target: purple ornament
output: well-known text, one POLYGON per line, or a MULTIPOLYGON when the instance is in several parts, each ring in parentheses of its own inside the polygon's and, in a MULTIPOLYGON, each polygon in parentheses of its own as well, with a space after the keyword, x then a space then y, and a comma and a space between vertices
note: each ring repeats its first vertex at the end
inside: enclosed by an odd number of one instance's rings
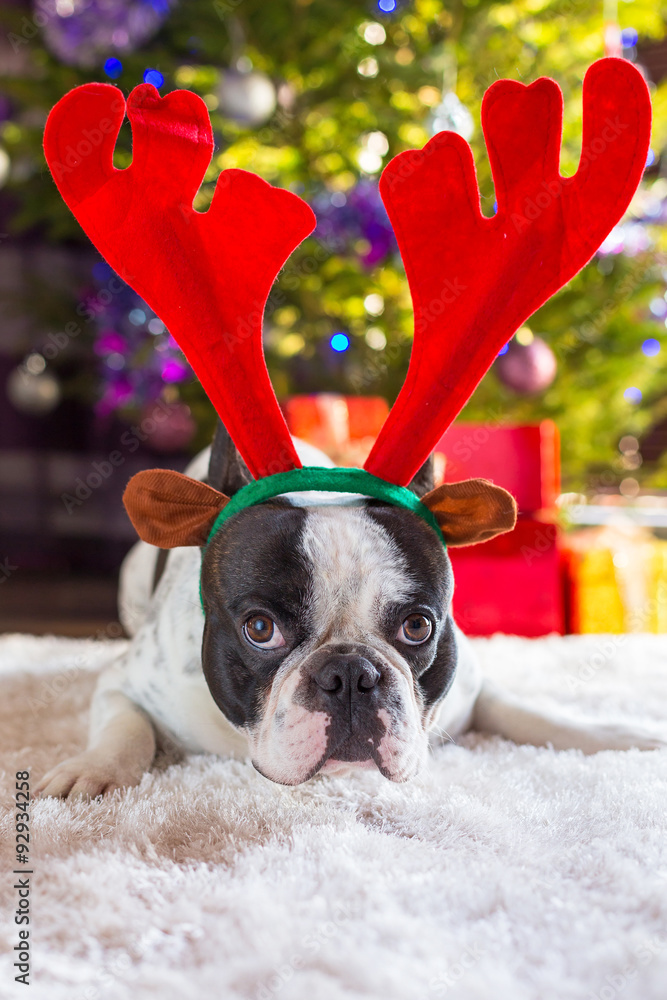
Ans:
POLYGON ((397 249, 394 234, 375 182, 362 180, 345 196, 341 192, 327 193, 316 198, 313 205, 318 221, 316 236, 334 252, 360 258, 364 266, 369 269, 381 263, 397 249), (369 249, 360 256, 355 246, 360 239, 369 244, 369 249))
POLYGON ((542 339, 535 337, 528 345, 522 345, 513 339, 510 343, 507 351, 496 359, 494 366, 497 376, 503 385, 520 395, 533 395, 544 391, 554 380, 557 370, 556 358, 552 350, 542 339))
POLYGON ((110 415, 128 403, 133 394, 133 387, 127 378, 123 377, 107 385, 101 397, 96 403, 94 408, 97 415, 105 417, 110 415))
POLYGON ((100 416, 107 416, 118 410, 135 410, 154 403, 164 390, 165 383, 180 383, 192 378, 192 372, 177 344, 149 307, 130 287, 119 282, 110 269, 99 261, 93 269, 93 287, 82 290, 81 297, 92 319, 94 335, 93 350, 100 360, 98 368, 98 402, 95 408, 100 416))
POLYGON ((45 44, 56 57, 66 64, 86 68, 92 68, 103 63, 111 55, 133 51, 147 42, 159 29, 168 15, 172 0, 35 0, 34 22, 41 26, 45 44))
POLYGON ((114 353, 118 353, 123 354, 127 349, 127 342, 118 332, 112 329, 103 329, 97 338, 94 347, 95 353, 102 356, 114 353))
POLYGON ((161 374, 164 381, 168 383, 172 383, 181 382, 188 378, 191 374, 191 369, 187 364, 177 358, 170 358, 163 364, 161 374))

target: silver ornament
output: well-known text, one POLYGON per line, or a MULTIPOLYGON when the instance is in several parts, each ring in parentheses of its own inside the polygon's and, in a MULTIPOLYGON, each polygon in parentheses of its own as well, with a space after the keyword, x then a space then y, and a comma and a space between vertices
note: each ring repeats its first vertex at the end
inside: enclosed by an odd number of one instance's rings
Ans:
POLYGON ((474 122, 471 114, 453 91, 449 91, 444 95, 441 103, 434 108, 430 118, 430 130, 433 135, 443 131, 452 131, 460 135, 466 140, 470 140, 474 132, 474 122))
POLYGON ((255 127, 267 121, 275 111, 277 98, 275 86, 268 76, 258 71, 242 72, 236 69, 227 69, 222 72, 218 90, 219 108, 222 114, 240 124, 255 127))
POLYGON ((61 388, 58 380, 52 373, 45 371, 33 373, 25 366, 19 366, 9 374, 6 385, 7 396, 14 407, 20 412, 33 416, 44 416, 51 412, 59 404, 61 397, 61 388))

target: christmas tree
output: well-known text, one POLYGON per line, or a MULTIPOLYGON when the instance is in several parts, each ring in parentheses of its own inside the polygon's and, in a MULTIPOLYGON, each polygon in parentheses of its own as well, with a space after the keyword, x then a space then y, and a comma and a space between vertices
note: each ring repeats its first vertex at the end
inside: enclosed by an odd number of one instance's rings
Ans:
MULTIPOLYGON (((384 163, 401 150, 421 147, 435 131, 451 127, 470 140, 475 154, 485 215, 494 212, 494 191, 479 120, 482 93, 500 76, 529 82, 545 74, 557 79, 566 97, 562 173, 575 172, 581 143, 581 83, 590 62, 615 50, 639 63, 665 35, 664 22, 652 0, 620 5, 618 14, 589 0, 520 0, 511 3, 480 0, 381 0, 363 5, 349 0, 191 0, 179 4, 161 0, 42 0, 3 8, 0 65, 0 168, 9 174, 3 194, 2 225, 8 240, 38 239, 85 248, 86 241, 45 170, 40 142, 49 108, 70 88, 94 79, 114 82, 126 94, 144 79, 165 92, 183 86, 200 94, 210 110, 217 150, 194 207, 205 211, 219 170, 239 166, 300 194, 317 210, 318 228, 290 259, 270 297, 264 324, 267 359, 277 394, 330 390, 395 398, 405 373, 411 347, 412 311, 406 280, 376 185, 384 163)), ((642 487, 667 488, 667 456, 660 446, 660 428, 667 422, 666 282, 667 181, 660 176, 660 153, 667 140, 667 85, 650 80, 655 114, 651 161, 627 219, 610 235, 592 262, 521 329, 480 385, 462 416, 476 421, 531 422, 550 416, 562 434, 564 483, 568 489, 615 489, 633 479, 642 487), (642 441, 651 441, 642 465, 642 441)), ((165 385, 194 409, 202 442, 209 437, 214 414, 160 322, 129 294, 99 308, 77 342, 77 350, 99 358, 94 392, 100 409, 129 411, 165 385)), ((43 310, 44 322, 55 329, 72 316, 72 294, 61 289, 23 307, 43 310)), ((122 126, 115 165, 126 166, 131 160, 130 127, 122 126)), ((98 265, 84 299, 92 301, 109 276, 98 265)))

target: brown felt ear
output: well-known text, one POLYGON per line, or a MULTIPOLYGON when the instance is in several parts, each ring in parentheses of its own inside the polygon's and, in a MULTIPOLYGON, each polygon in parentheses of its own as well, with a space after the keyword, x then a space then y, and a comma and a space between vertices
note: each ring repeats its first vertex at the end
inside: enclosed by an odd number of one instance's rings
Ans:
POLYGON ((142 540, 161 548, 171 548, 181 546, 201 546, 206 543, 210 530, 218 514, 229 501, 228 497, 208 485, 172 470, 156 469, 139 472, 131 478, 124 493, 123 501, 131 521, 142 540))
POLYGON ((446 483, 426 494, 421 500, 435 515, 447 544, 453 546, 471 545, 485 541, 498 534, 512 530, 516 523, 517 511, 516 501, 507 491, 484 479, 472 479, 456 483, 446 483))

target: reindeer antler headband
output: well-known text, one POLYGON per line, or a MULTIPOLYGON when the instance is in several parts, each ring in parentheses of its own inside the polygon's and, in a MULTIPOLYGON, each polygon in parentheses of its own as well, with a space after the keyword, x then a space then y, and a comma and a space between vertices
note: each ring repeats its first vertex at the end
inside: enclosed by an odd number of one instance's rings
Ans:
POLYGON ((575 176, 559 175, 563 97, 555 81, 544 77, 529 86, 506 80, 494 82, 483 98, 482 123, 497 196, 496 216, 482 216, 471 147, 455 132, 438 132, 421 151, 402 152, 385 167, 379 187, 396 234, 412 294, 415 317, 414 343, 406 381, 362 470, 298 470, 301 466, 269 380, 262 349, 262 315, 271 285, 290 253, 314 229, 315 217, 303 200, 240 169, 221 172, 209 211, 200 214, 191 207, 214 151, 208 109, 195 93, 177 90, 161 98, 152 84, 135 87, 126 105, 133 132, 133 162, 126 170, 115 169, 111 159, 126 107, 119 88, 108 84, 84 84, 61 98, 48 117, 44 142, 46 158, 62 196, 96 247, 120 276, 144 298, 178 341, 256 481, 231 500, 208 486, 173 472, 153 470, 134 476, 126 492, 126 506, 142 538, 162 546, 205 543, 213 525, 241 507, 296 488, 362 492, 412 509, 441 530, 450 544, 475 542, 514 525, 515 510, 509 494, 480 480, 442 486, 419 501, 405 488, 460 410, 504 344, 530 315, 584 266, 625 211, 641 179, 650 139, 650 100, 644 79, 628 61, 606 58, 592 65, 585 76, 582 156, 575 176))

